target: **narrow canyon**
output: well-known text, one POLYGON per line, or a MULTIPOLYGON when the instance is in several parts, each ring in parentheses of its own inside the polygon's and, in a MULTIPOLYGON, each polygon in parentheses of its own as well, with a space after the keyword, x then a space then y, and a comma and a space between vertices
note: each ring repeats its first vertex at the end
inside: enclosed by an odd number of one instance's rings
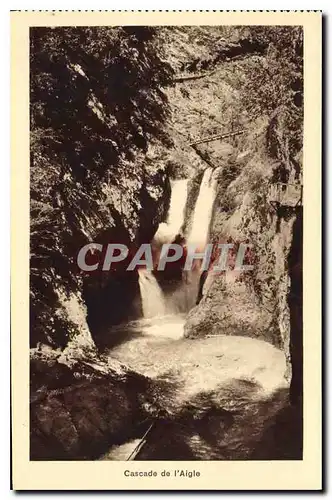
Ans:
POLYGON ((33 28, 31 30, 31 118, 30 341, 31 363, 30 374, 31 460, 299 460, 302 456, 302 129, 303 114, 302 31, 295 27, 198 26, 155 27, 33 28), (167 264, 164 270, 139 267, 127 272, 125 260, 106 271, 83 272, 77 265, 78 250, 90 242, 126 244, 131 256, 143 243, 151 246, 155 263, 165 243, 182 245, 183 257, 167 264), (213 246, 211 264, 203 272, 198 258, 188 271, 183 266, 189 245, 201 253, 209 243, 213 246), (252 245, 244 257, 251 270, 240 272, 234 268, 235 253, 241 243, 252 245), (212 266, 220 257, 219 244, 230 245, 227 270, 213 273, 212 266))

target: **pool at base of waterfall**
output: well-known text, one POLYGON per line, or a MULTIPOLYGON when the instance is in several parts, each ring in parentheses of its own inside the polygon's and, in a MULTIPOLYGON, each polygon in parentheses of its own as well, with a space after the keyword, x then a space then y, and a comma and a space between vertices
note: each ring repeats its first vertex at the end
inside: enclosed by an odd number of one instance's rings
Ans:
MULTIPOLYGON (((132 370, 150 378, 154 387, 154 404, 161 409, 158 419, 153 413, 146 423, 147 428, 153 423, 146 442, 136 455, 137 460, 223 460, 248 459, 266 428, 286 404, 288 389, 288 384, 285 378, 286 364, 284 353, 266 342, 246 337, 221 335, 216 337, 188 339, 183 337, 184 315, 170 315, 136 321, 112 328, 109 332, 109 355, 123 363, 132 370)), ((112 447, 102 460, 127 460, 139 443, 139 436, 132 441, 112 447)), ((147 429, 143 429, 141 437, 147 429)))

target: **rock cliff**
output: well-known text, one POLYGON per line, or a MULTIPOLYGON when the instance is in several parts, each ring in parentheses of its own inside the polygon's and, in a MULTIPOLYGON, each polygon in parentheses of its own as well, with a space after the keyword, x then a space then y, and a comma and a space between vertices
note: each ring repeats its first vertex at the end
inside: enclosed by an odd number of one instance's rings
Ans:
POLYGON ((145 28, 132 29, 128 27, 115 29, 74 28, 34 29, 31 36, 31 347, 39 343, 63 348, 78 335, 85 335, 87 343, 92 343, 85 322, 86 312, 83 297, 92 288, 103 288, 113 280, 113 276, 84 275, 77 265, 78 250, 87 243, 94 242, 106 244, 112 242, 136 245, 151 238, 168 208, 169 192, 166 164, 162 159, 163 150, 170 142, 164 126, 168 111, 167 99, 161 88, 170 83, 171 68, 161 61, 155 45, 153 29, 145 28))
MULTIPOLYGON (((210 233, 210 241, 217 243, 233 243, 235 248, 242 242, 253 245, 246 263, 253 265, 253 269, 240 274, 231 269, 218 275, 207 274, 200 303, 190 311, 185 327, 185 335, 189 337, 224 334, 249 336, 267 341, 284 351, 289 362, 289 377, 291 377, 291 364, 295 344, 297 353, 301 352, 302 321, 301 317, 302 215, 302 138, 303 100, 302 51, 303 47, 301 30, 282 28, 273 33, 267 27, 228 29, 220 26, 212 30, 208 42, 203 27, 194 27, 174 38, 171 62, 177 45, 185 44, 185 36, 192 36, 191 48, 181 52, 186 55, 187 61, 178 60, 176 85, 168 91, 173 113, 174 141, 173 160, 182 165, 190 157, 190 167, 198 171, 209 166, 218 169, 218 190, 210 233), (234 134, 222 140, 208 141, 203 140, 222 133, 234 134)), ((200 174, 195 172, 192 176, 188 201, 188 213, 197 196, 200 174)), ((300 361, 293 370, 293 374, 300 370, 300 361)))
POLYGON ((127 432, 128 421, 141 412, 130 381, 135 377, 136 391, 142 377, 130 376, 119 363, 106 361, 98 354, 98 334, 101 328, 128 318, 135 313, 130 302, 137 294, 137 274, 129 276, 121 293, 117 287, 122 271, 83 273, 76 264, 79 248, 88 243, 126 243, 130 248, 150 240, 167 212, 170 188, 164 156, 171 142, 165 124, 169 111, 163 88, 171 83, 172 68, 159 57, 153 28, 88 28, 31 29, 31 159, 30 322, 31 366, 31 455, 32 459, 55 458, 86 458, 96 454, 99 446, 127 432), (86 451, 91 439, 94 445, 86 451))

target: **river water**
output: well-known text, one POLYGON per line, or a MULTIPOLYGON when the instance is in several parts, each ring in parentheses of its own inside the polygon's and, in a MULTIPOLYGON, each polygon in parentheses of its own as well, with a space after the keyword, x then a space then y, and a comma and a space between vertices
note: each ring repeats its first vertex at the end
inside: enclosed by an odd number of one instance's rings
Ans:
MULTIPOLYGON (((285 403, 287 384, 284 377, 286 366, 284 354, 268 343, 245 337, 223 335, 199 339, 188 339, 183 337, 184 316, 167 316, 133 322, 116 328, 110 334, 113 344, 109 354, 133 370, 150 378, 160 385, 160 394, 156 396, 162 411, 148 437, 147 443, 137 456, 136 460, 247 459, 259 442, 267 424, 285 403)), ((137 447, 138 441, 134 441, 112 448, 104 458, 110 460, 123 460, 137 447)), ((153 418, 147 423, 147 427, 153 422, 153 418)))

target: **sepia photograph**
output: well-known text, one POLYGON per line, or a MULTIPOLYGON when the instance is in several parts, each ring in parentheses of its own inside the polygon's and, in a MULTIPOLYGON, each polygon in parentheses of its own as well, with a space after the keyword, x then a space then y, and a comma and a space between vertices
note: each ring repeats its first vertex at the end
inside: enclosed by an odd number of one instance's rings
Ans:
MULTIPOLYGON (((240 24, 144 24, 74 25, 30 25, 28 37, 29 105, 29 170, 26 174, 29 209, 29 371, 28 462, 99 462, 124 462, 123 480, 160 474, 152 465, 162 461, 171 476, 199 481, 201 462, 258 462, 300 464, 304 459, 304 433, 305 419, 303 282, 304 216, 309 198, 304 179, 305 96, 304 51, 305 30, 301 24, 244 23, 240 24)), ((319 329, 309 334, 320 337, 319 329)))
POLYGON ((215 460, 300 459, 302 451, 302 173, 303 91, 303 38, 301 27, 231 26, 159 27, 109 27, 30 28, 30 93, 31 127, 30 220, 31 460, 215 460), (240 244, 245 251, 237 270, 236 265, 240 244))

